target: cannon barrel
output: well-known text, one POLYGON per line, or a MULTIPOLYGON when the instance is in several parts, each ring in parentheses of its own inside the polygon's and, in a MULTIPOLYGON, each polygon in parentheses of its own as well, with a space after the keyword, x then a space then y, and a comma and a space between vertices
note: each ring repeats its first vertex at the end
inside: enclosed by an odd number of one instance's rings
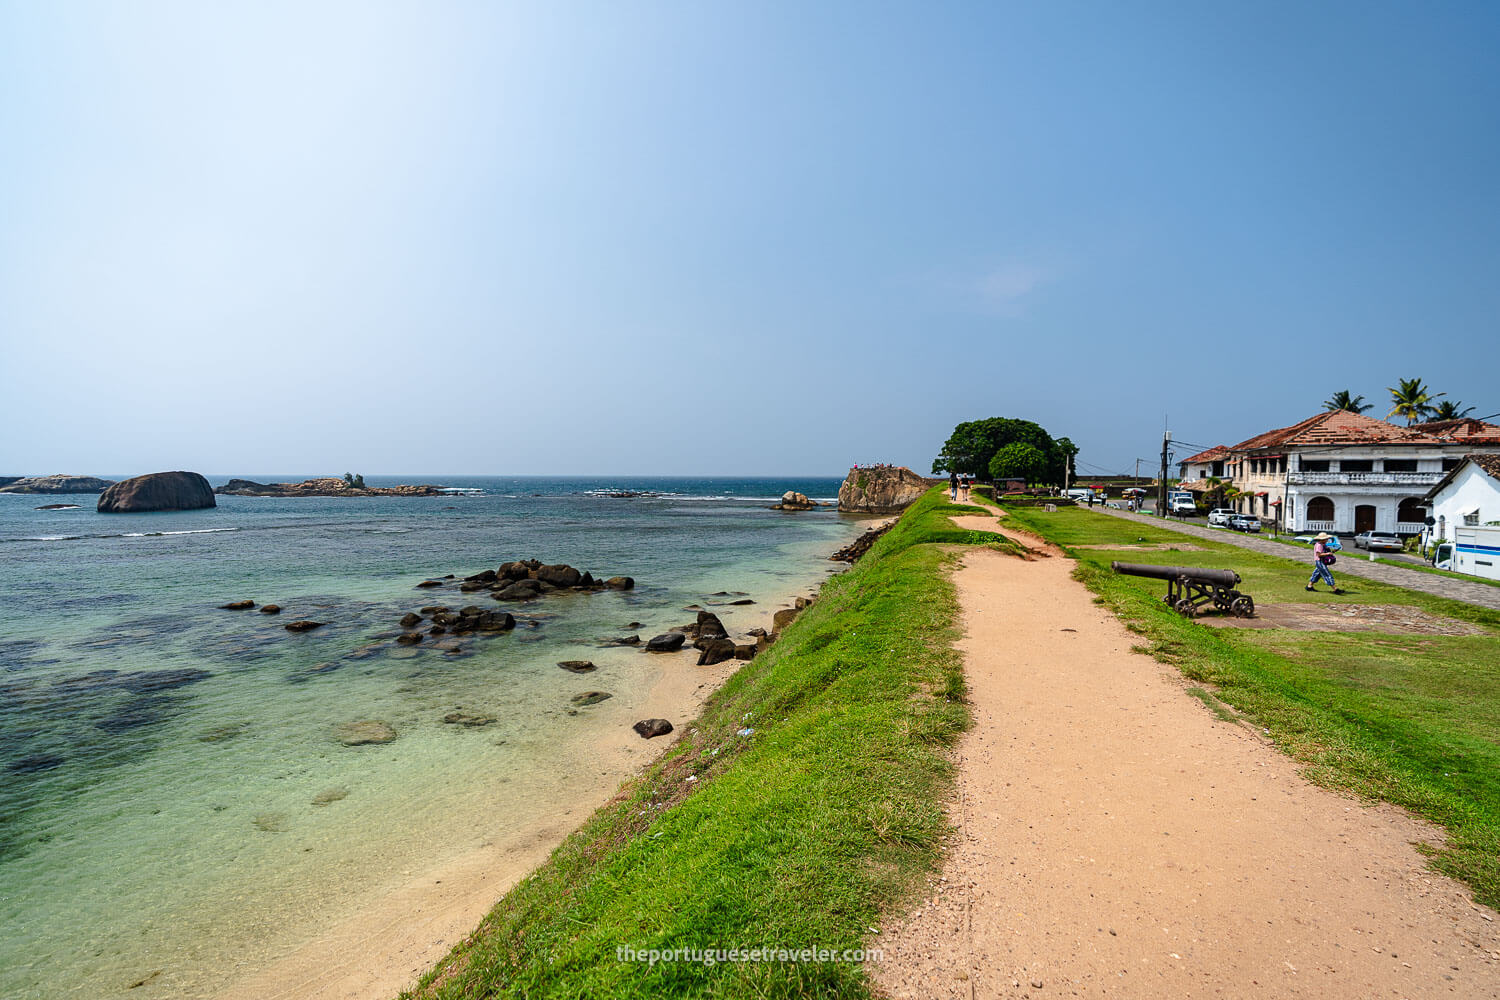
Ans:
POLYGON ((1241 580, 1240 576, 1232 570, 1125 563, 1116 560, 1110 565, 1115 572, 1136 576, 1170 580, 1187 579, 1202 584, 1224 588, 1234 588, 1241 580))

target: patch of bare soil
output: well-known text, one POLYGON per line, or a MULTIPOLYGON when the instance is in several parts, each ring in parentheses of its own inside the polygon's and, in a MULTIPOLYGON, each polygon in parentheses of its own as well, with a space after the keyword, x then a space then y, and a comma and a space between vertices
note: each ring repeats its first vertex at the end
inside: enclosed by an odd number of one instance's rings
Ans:
POLYGON ((1483 630, 1469 623, 1429 613, 1419 609, 1401 605, 1278 604, 1257 606, 1255 619, 1242 619, 1225 616, 1206 616, 1199 619, 1200 623, 1213 627, 1264 629, 1277 628, 1304 631, 1369 631, 1396 634, 1414 634, 1460 636, 1481 634, 1483 630))
POLYGON ((1098 550, 1121 551, 1133 550, 1148 551, 1204 551, 1203 547, 1190 543, 1150 543, 1146 544, 1094 544, 1073 546, 1080 550, 1098 550))
POLYGON ((955 749, 959 794, 950 811, 956 829, 944 869, 915 910, 887 921, 870 945, 884 950, 870 968, 878 989, 890 998, 1087 997, 1475 998, 1500 996, 1500 939, 1492 910, 1474 905, 1464 887, 1428 869, 1413 842, 1439 842, 1441 832, 1392 807, 1365 805, 1306 783, 1292 761, 1242 724, 1221 720, 1186 692, 1180 676, 1130 648, 1135 638, 1071 576, 1071 559, 1025 561, 976 548, 956 575, 967 636, 961 643, 976 724, 955 749))

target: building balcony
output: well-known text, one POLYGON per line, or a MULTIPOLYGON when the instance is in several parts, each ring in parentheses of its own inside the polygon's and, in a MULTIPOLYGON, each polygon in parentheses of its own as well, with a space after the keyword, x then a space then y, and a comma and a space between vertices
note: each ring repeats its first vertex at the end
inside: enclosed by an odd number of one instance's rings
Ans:
POLYGON ((1442 472, 1309 472, 1293 471, 1288 473, 1286 481, 1289 485, 1312 486, 1367 486, 1390 487, 1430 487, 1437 484, 1446 474, 1442 472))

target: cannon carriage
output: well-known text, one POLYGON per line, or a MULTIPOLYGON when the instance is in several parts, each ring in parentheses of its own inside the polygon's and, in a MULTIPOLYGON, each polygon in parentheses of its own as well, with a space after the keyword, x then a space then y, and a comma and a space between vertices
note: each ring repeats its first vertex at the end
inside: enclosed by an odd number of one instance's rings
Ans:
POLYGON ((1201 610, 1211 605, 1221 612, 1244 618, 1254 617, 1255 611, 1253 597, 1236 589, 1242 578, 1232 570, 1125 563, 1114 560, 1110 566, 1115 572, 1127 575, 1167 580, 1168 590, 1162 601, 1185 617, 1192 618, 1201 610))

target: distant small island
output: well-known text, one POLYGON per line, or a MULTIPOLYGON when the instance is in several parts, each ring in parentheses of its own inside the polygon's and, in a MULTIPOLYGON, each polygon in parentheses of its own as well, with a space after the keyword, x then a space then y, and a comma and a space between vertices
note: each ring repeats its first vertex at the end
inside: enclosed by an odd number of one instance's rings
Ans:
POLYGON ((389 496, 414 497, 446 495, 442 488, 434 485, 400 485, 392 487, 370 487, 365 485, 362 476, 347 475, 343 478, 327 477, 309 479, 299 483, 274 483, 264 484, 242 479, 233 479, 213 491, 220 495, 266 497, 366 497, 389 496))
POLYGON ((41 477, 5 477, 0 480, 0 492, 7 493, 36 494, 99 494, 115 482, 110 480, 84 476, 53 475, 41 477))

